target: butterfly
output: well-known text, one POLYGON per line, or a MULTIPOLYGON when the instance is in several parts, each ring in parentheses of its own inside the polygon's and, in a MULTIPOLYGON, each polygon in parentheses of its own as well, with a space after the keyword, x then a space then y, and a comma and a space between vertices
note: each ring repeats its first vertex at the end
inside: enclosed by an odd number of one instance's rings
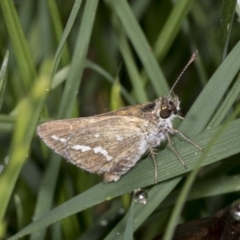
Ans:
POLYGON ((181 76, 190 63, 197 57, 197 50, 193 55, 168 94, 158 98, 154 101, 149 103, 134 105, 122 108, 115 111, 89 117, 70 119, 57 120, 44 123, 37 128, 37 133, 44 142, 49 147, 73 164, 80 168, 90 172, 104 175, 104 181, 109 182, 114 181, 118 181, 120 177, 130 170, 141 158, 145 153, 149 152, 153 158, 155 167, 155 180, 157 183, 157 167, 154 150, 158 145, 167 140, 171 148, 185 168, 184 162, 172 142, 171 135, 176 133, 202 151, 200 147, 178 130, 173 128, 172 121, 177 117, 184 119, 179 115, 180 107, 180 102, 178 96, 173 93, 173 89, 181 76))

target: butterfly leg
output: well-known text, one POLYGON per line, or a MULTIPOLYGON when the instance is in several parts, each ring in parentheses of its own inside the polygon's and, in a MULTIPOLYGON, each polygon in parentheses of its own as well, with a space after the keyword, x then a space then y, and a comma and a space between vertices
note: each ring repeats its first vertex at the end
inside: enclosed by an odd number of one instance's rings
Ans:
POLYGON ((201 151, 203 152, 203 149, 195 143, 181 132, 180 131, 176 129, 172 129, 173 132, 178 134, 184 139, 193 145, 201 151))
POLYGON ((174 146, 169 134, 168 133, 166 134, 168 141, 168 142, 171 148, 182 164, 185 169, 187 169, 185 164, 183 160, 178 152, 174 146))
POLYGON ((177 115, 178 118, 182 120, 184 120, 184 117, 183 117, 179 115, 177 115))
POLYGON ((157 184, 158 180, 158 171, 157 164, 155 156, 156 152, 155 154, 154 149, 150 144, 149 147, 149 151, 151 156, 153 160, 155 173, 155 184, 157 184))

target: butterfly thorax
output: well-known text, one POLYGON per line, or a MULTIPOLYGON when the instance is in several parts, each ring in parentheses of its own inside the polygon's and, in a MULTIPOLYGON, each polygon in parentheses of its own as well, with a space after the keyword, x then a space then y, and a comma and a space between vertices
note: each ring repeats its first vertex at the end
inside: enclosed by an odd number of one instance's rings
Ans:
POLYGON ((166 95, 168 96, 161 97, 155 100, 155 106, 152 112, 149 116, 149 125, 146 132, 146 138, 148 142, 151 147, 155 147, 159 145, 162 141, 166 140, 167 136, 167 134, 172 134, 172 122, 173 120, 177 115, 180 109, 179 104, 180 106, 179 98, 175 95, 166 95))

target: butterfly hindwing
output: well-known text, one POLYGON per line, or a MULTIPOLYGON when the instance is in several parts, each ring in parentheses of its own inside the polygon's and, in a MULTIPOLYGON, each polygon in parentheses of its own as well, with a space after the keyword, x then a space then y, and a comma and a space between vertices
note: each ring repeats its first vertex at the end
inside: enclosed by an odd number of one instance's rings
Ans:
POLYGON ((132 118, 129 122, 129 118, 122 116, 117 116, 113 118, 105 118, 101 121, 98 121, 96 125, 95 123, 90 124, 86 127, 81 128, 74 132, 66 143, 66 147, 65 154, 68 159, 79 167, 88 171, 100 174, 104 174, 105 181, 110 181, 114 180, 117 181, 119 177, 129 170, 141 157, 147 150, 148 146, 141 128, 135 123, 140 119, 132 118))

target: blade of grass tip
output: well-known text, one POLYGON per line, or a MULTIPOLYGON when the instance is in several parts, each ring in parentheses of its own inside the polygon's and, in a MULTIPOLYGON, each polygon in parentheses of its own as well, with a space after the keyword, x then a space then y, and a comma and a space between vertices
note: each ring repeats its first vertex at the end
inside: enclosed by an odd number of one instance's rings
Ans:
POLYGON ((129 5, 126 0, 121 0, 115 1, 105 0, 106 3, 110 5, 122 24, 125 31, 141 61, 148 75, 156 93, 159 97, 169 92, 169 89, 167 83, 163 74, 159 67, 157 62, 152 53, 151 48, 136 19, 129 5))
MULTIPOLYGON (((58 118, 70 117, 72 112, 73 107, 77 93, 76 89, 79 89, 80 81, 83 71, 85 64, 85 60, 87 52, 94 21, 98 3, 98 0, 93 1, 87 1, 84 8, 82 20, 80 25, 79 32, 73 57, 69 71, 70 71, 65 87, 58 114, 58 118)), ((53 197, 61 162, 59 156, 52 152, 50 158, 48 166, 46 170, 43 183, 40 189, 35 212, 35 220, 49 211, 52 205, 53 197)), ((35 239, 36 236, 41 237, 41 239, 44 239, 46 233, 46 229, 42 229, 42 230, 36 233, 36 232, 31 235, 31 239, 35 239)), ((59 56, 56 52, 55 59, 55 68, 58 60, 59 62, 59 56)), ((58 48, 59 55, 62 49, 58 48)), ((68 33, 64 31, 66 34, 68 33)))
POLYGON ((228 1, 222 1, 222 19, 221 23, 222 37, 221 36, 222 44, 222 50, 223 48, 222 56, 222 60, 224 60, 227 55, 229 39, 231 31, 236 8, 236 0, 230 0, 228 1))
MULTIPOLYGON (((114 83, 114 77, 113 77, 106 71, 101 67, 93 62, 86 60, 85 65, 85 67, 91 69, 95 71, 101 75, 107 80, 111 83, 114 83)), ((121 87, 121 92, 125 98, 128 103, 132 105, 132 104, 136 104, 136 102, 135 100, 128 92, 123 86, 119 86, 121 87)))
POLYGON ((116 17, 117 16, 113 15, 112 20, 113 25, 115 29, 115 31, 117 35, 117 39, 119 47, 129 74, 135 97, 136 97, 138 102, 140 103, 144 103, 148 101, 148 99, 146 93, 143 86, 141 77, 139 73, 132 54, 131 51, 130 47, 125 36, 125 34, 120 23, 116 17))
POLYGON ((69 65, 62 68, 55 74, 51 84, 51 90, 54 90, 55 89, 66 80, 67 77, 69 72, 69 66, 69 65))
POLYGON ((176 1, 176 4, 174 5, 172 10, 167 20, 156 41, 154 46, 153 51, 158 60, 162 61, 171 46, 177 35, 187 15, 191 9, 193 1, 194 0, 182 0, 180 1, 176 1))
POLYGON ((32 138, 35 132, 35 130, 42 107, 47 89, 49 85, 50 71, 49 66, 51 65, 47 62, 44 69, 44 73, 37 79, 35 84, 34 84, 29 96, 20 104, 18 114, 16 118, 15 128, 12 139, 9 156, 9 162, 4 169, 0 175, 0 197, 1 201, 0 212, 0 220, 4 219, 3 218, 8 204, 13 190, 20 172, 28 154, 32 138))
POLYGON ((110 97, 110 109, 112 110, 116 110, 124 106, 124 104, 121 97, 121 90, 118 76, 117 76, 115 81, 113 85, 112 86, 110 97))
POLYGON ((71 30, 78 13, 82 2, 82 0, 76 0, 73 5, 71 13, 63 32, 61 39, 56 52, 54 59, 54 64, 52 72, 52 77, 54 76, 57 70, 61 56, 63 49, 64 45, 66 42, 66 40, 71 30))
POLYGON ((20 198, 16 193, 14 196, 15 207, 16 209, 17 225, 19 230, 23 228, 25 225, 25 220, 26 220, 24 216, 25 216, 24 211, 22 204, 22 202, 20 198))
POLYGON ((7 74, 8 64, 9 56, 9 52, 7 51, 5 55, 4 60, 1 67, 0 74, 0 111, 2 106, 2 105, 5 91, 7 79, 7 74))
POLYGON ((174 231, 176 226, 182 210, 187 198, 189 192, 193 184, 198 172, 199 168, 201 167, 206 155, 210 152, 210 150, 219 138, 220 136, 226 128, 231 122, 240 112, 240 105, 237 110, 232 114, 226 122, 226 123, 222 125, 219 129, 212 137, 210 142, 209 142, 207 147, 197 162, 195 167, 188 177, 185 184, 184 185, 176 202, 177 203, 174 208, 172 213, 164 235, 163 240, 171 240, 174 234, 174 231))
MULTIPOLYGON (((128 215, 126 224, 125 229, 124 238, 122 239, 126 240, 130 240, 133 239, 133 232, 134 228, 133 223, 134 223, 133 219, 134 215, 134 210, 135 206, 134 195, 132 198, 132 202, 127 215, 128 215)), ((116 238, 119 234, 117 232, 117 236, 115 236, 116 238)))
POLYGON ((35 77, 37 76, 36 71, 28 44, 24 35, 21 25, 20 20, 18 16, 12 0, 2 0, 0 3, 2 8, 2 12, 4 17, 5 23, 7 27, 13 47, 14 53, 19 67, 19 71, 21 76, 21 80, 23 81, 23 87, 26 92, 30 88, 32 81, 37 78, 35 77))
MULTIPOLYGON (((137 188, 143 188, 154 183, 154 170, 150 171, 146 171, 152 163, 149 158, 149 161, 142 161, 132 169, 130 173, 123 176, 121 180, 115 183, 111 183, 107 184, 103 183, 99 183, 91 188, 45 214, 36 221, 27 226, 15 235, 8 240, 16 239, 32 232, 48 226, 56 222, 81 211, 87 208, 91 207, 104 201, 121 195, 125 193, 130 192, 137 188), (139 176, 143 176, 140 179, 139 176)), ((228 157, 239 152, 240 151, 239 147, 240 137, 239 131, 240 127, 240 120, 238 119, 229 124, 226 129, 205 159, 204 165, 218 161, 221 159, 228 157)), ((181 165, 181 171, 170 171, 169 166, 165 169, 159 169, 159 182, 176 177, 185 172, 181 165)), ((216 133, 221 127, 221 126, 209 130, 199 134, 197 138, 192 139, 194 142, 207 143, 216 133), (202 141, 198 140, 202 139, 202 141)), ((161 153, 162 158, 172 162, 173 169, 178 168, 180 164, 176 161, 176 157, 171 153, 166 150, 161 153)), ((189 172, 195 165, 197 161, 192 159, 192 148, 190 153, 182 155, 182 150, 180 153, 188 163, 193 162, 189 166, 189 172)), ((187 146, 190 144, 184 143, 178 144, 187 146)))

